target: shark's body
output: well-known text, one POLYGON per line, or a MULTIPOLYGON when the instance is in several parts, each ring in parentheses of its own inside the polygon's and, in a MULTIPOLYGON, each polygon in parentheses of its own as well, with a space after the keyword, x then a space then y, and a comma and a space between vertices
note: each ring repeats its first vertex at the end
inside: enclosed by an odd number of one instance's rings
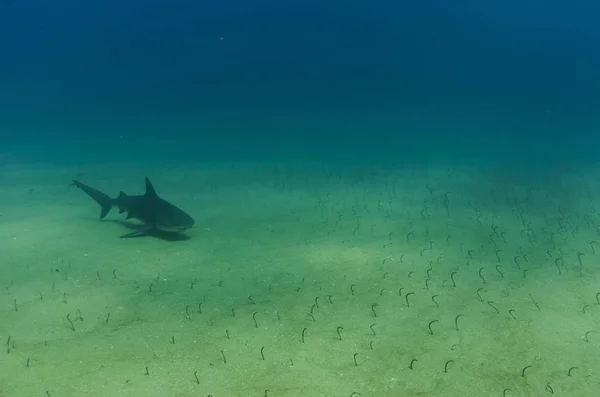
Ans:
POLYGON ((181 209, 159 197, 154 189, 150 181, 147 177, 145 180, 146 188, 146 193, 143 195, 130 196, 121 191, 117 198, 112 198, 105 193, 74 180, 72 184, 81 189, 101 206, 100 218, 103 219, 109 212, 113 206, 119 208, 119 213, 127 212, 127 219, 135 218, 145 225, 145 229, 134 231, 120 237, 137 237, 147 235, 157 231, 161 232, 178 233, 190 228, 194 225, 194 219, 181 209))

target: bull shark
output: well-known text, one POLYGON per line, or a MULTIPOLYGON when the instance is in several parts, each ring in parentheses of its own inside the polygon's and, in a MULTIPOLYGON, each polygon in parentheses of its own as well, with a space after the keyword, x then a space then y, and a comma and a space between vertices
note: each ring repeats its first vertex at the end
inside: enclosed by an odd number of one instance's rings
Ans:
POLYGON ((184 211, 158 196, 150 180, 146 176, 145 181, 146 191, 144 195, 128 195, 122 191, 117 198, 112 198, 106 194, 96 189, 86 185, 76 180, 73 180, 73 185, 81 189, 90 197, 101 206, 100 219, 104 219, 113 206, 118 208, 120 214, 127 212, 126 219, 138 219, 144 226, 143 228, 121 236, 123 238, 138 237, 150 235, 157 232, 178 233, 190 228, 194 225, 194 219, 184 211))

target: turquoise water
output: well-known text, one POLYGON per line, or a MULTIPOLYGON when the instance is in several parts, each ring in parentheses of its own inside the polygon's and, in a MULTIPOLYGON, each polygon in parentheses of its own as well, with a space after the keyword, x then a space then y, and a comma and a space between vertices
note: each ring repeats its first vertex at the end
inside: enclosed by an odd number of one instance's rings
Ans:
POLYGON ((594 160, 598 123, 600 54, 595 49, 600 36, 596 23, 600 6, 590 2, 503 1, 484 5, 467 1, 439 2, 377 1, 373 2, 305 1, 113 1, 100 2, 20 0, 2 4, 0 11, 0 128, 5 150, 61 162, 120 159, 139 161, 189 158, 333 158, 395 161, 505 161, 508 155, 517 162, 554 164, 594 160), (168 152, 160 149, 167 142, 168 152))

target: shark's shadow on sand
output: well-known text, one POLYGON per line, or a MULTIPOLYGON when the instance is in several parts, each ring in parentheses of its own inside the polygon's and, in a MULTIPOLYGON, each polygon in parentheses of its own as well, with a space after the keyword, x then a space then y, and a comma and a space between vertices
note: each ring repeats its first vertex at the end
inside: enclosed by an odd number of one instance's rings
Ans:
POLYGON ((120 237, 125 238, 151 236, 170 241, 181 241, 190 238, 181 233, 192 227, 195 223, 192 217, 179 208, 158 196, 150 180, 145 178, 146 191, 144 195, 128 195, 122 191, 117 198, 112 198, 106 194, 96 189, 74 180, 73 185, 81 189, 101 206, 100 219, 104 219, 114 205, 121 213, 127 212, 126 220, 116 220, 112 221, 123 225, 133 231, 120 237), (142 223, 136 224, 125 221, 134 218, 142 223))
MULTIPOLYGON (((135 234, 141 233, 141 235, 156 238, 160 240, 169 241, 185 241, 191 238, 189 235, 179 232, 173 232, 158 230, 148 230, 146 225, 121 219, 103 219, 99 221, 103 223, 105 222, 119 225, 129 230, 135 234)), ((129 237, 128 234, 121 236, 122 238, 129 237)))

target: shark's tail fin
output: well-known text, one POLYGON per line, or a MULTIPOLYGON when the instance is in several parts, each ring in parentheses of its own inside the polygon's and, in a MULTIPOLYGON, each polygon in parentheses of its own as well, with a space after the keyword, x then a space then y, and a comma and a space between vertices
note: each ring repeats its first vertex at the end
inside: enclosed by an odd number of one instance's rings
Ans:
POLYGON ((100 219, 104 218, 109 212, 113 205, 114 200, 104 193, 98 190, 81 183, 73 179, 73 185, 81 189, 89 196, 97 202, 101 207, 100 219))

